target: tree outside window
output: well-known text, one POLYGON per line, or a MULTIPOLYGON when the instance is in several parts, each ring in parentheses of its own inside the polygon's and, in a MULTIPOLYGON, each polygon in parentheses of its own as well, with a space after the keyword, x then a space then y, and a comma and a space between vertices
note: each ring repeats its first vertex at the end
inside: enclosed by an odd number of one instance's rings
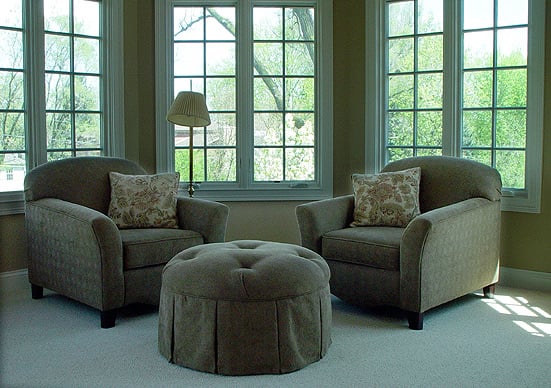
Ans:
MULTIPOLYGON (((296 181, 315 180, 315 90, 314 86, 315 66, 314 10, 310 7, 255 7, 253 13, 252 40, 253 94, 254 136, 253 171, 254 181, 296 181)), ((174 92, 191 89, 205 93, 212 121, 211 127, 194 130, 194 160, 199 162, 194 172, 194 179, 203 182, 234 182, 238 180, 237 169, 238 146, 237 107, 236 98, 239 88, 236 73, 237 64, 236 11, 235 7, 174 7, 174 92)), ((175 168, 184 177, 188 176, 188 158, 189 132, 188 128, 176 126, 175 131, 175 168)))
MULTIPOLYGON (((330 153, 331 103, 330 93, 332 77, 329 73, 331 53, 331 25, 322 21, 331 19, 331 1, 303 1, 287 0, 276 4, 272 1, 259 0, 248 5, 240 2, 230 5, 223 1, 214 1, 204 7, 200 1, 179 1, 172 6, 158 2, 157 15, 171 15, 170 27, 158 29, 158 46, 163 46, 162 35, 169 34, 167 52, 172 62, 168 64, 169 73, 166 77, 163 68, 157 69, 158 79, 168 81, 170 94, 175 97, 179 91, 189 90, 204 93, 211 118, 211 125, 204 128, 194 128, 194 181, 201 182, 201 188, 196 194, 200 196, 210 190, 242 198, 272 193, 274 198, 314 198, 331 189, 330 161, 319 158, 323 148, 330 153), (278 197, 284 191, 295 192, 278 197), (322 47, 320 36, 326 36, 322 47), (325 74, 325 82, 321 82, 321 74, 325 74), (327 90, 323 96, 320 88, 327 90)), ((176 126, 172 130, 161 119, 158 123, 158 135, 162 143, 167 137, 169 150, 173 156, 174 169, 180 172, 182 179, 188 178, 189 128, 176 126)), ((166 169, 171 170, 170 157, 166 169)), ((164 109, 165 101, 157 107, 164 109)))
POLYGON ((23 11, 21 1, 2 2, 0 16, 0 50, 2 54, 0 58, 0 178, 0 192, 21 190, 26 168, 25 109, 25 82, 23 41, 24 41, 23 11))
POLYGON ((459 2, 460 7, 456 8, 443 0, 412 0, 408 1, 385 1, 385 11, 388 17, 386 54, 385 162, 412 156, 446 154, 473 159, 492 166, 500 170, 505 190, 522 191, 527 189, 528 116, 530 112, 527 99, 528 92, 529 22, 530 0, 509 1, 497 0, 466 0, 459 2), (445 26, 445 21, 456 20, 456 26, 445 26), (450 51, 451 44, 459 49, 450 51), (446 100, 446 93, 454 97, 446 100))
MULTIPOLYGON (((110 26, 105 22, 107 13, 116 8, 112 2, 79 0, 45 0, 38 2, 27 0, 3 0, 0 5, 0 102, 0 193, 23 190, 23 180, 27 169, 47 161, 80 155, 100 155, 108 153, 104 111, 105 60, 107 49, 111 44, 103 40, 106 31, 112 31, 110 26)), ((117 56, 110 56, 110 62, 117 63, 117 56)))

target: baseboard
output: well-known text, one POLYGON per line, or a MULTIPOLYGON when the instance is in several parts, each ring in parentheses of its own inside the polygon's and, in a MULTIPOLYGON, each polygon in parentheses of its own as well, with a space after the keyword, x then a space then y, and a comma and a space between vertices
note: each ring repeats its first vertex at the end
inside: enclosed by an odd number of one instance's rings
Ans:
POLYGON ((551 292, 551 273, 517 269, 508 267, 500 267, 500 278, 499 285, 515 288, 527 289, 547 292, 551 292))
POLYGON ((30 296, 30 291, 28 279, 28 273, 27 269, 5 272, 0 273, 0 298, 1 298, 22 292, 28 291, 30 296))
MULTIPOLYGON (((500 267, 500 278, 499 285, 508 287, 534 290, 546 292, 551 292, 551 273, 523 270, 507 267, 500 267)), ((22 292, 30 292, 28 280, 28 271, 25 269, 0 273, 0 297, 22 292)))

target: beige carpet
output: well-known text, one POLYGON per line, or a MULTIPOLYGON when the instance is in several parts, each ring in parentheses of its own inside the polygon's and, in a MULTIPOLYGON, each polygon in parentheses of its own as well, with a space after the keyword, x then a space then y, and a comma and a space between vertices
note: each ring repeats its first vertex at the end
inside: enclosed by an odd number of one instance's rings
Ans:
POLYGON ((170 364, 157 352, 157 310, 142 306, 124 309, 113 329, 100 329, 97 311, 52 293, 47 293, 43 300, 32 300, 26 288, 1 300, 0 321, 0 387, 295 387, 549 387, 551 380, 551 294, 498 287, 495 301, 486 300, 478 294, 469 295, 432 311, 426 314, 424 331, 412 331, 407 328, 407 321, 400 311, 389 309, 360 310, 346 305, 333 298, 333 342, 325 358, 296 372, 284 375, 267 375, 238 377, 211 375, 170 364))

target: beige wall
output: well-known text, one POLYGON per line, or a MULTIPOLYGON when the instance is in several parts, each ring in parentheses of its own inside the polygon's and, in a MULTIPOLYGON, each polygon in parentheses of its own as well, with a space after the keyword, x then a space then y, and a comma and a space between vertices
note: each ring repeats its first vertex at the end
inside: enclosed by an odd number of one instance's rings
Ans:
POLYGON ((156 165, 155 154, 155 146, 156 142, 155 133, 155 80, 154 15, 154 1, 132 0, 125 0, 124 9, 124 67, 125 89, 124 93, 125 103, 124 111, 125 117, 125 152, 127 158, 138 162, 148 171, 154 174, 156 165))
MULTIPOLYGON (((364 83, 365 77, 364 0, 334 0, 334 104, 334 194, 338 195, 350 192, 349 178, 351 173, 363 171, 365 142, 364 129, 365 102, 364 83)), ((150 172, 155 171, 154 33, 153 0, 125 0, 125 19, 125 138, 126 154, 129 159, 136 160, 150 172)), ((551 150, 551 29, 546 29, 546 73, 545 112, 542 208, 542 214, 502 213, 502 265, 515 268, 551 273, 551 150)), ((230 216, 227 235, 227 240, 244 239, 261 239, 295 243, 299 241, 298 230, 293 211, 298 202, 230 202, 230 216)), ((0 217, 0 272, 20 269, 26 267, 23 215, 0 217)), ((547 0, 547 25, 551 25, 551 0, 547 0)))
POLYGON ((19 269, 26 268, 26 246, 24 224, 24 217, 21 215, 0 216, 0 272, 10 271, 19 269))
POLYGON ((514 268, 545 272, 551 272, 551 27, 551 0, 546 0, 546 9, 545 58, 545 71, 544 85, 545 89, 544 100, 543 156, 542 200, 541 205, 542 209, 540 214, 534 214, 503 212, 502 217, 502 236, 501 251, 502 265, 514 268))

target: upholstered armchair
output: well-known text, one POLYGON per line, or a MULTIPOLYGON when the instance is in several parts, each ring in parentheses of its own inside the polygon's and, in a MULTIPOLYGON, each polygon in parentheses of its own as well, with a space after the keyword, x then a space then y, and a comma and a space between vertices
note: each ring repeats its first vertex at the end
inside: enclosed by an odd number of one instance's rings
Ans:
POLYGON ((420 213, 403 227, 383 226, 350 226, 354 219, 355 197, 350 195, 299 205, 296 211, 302 245, 317 252, 325 258, 331 270, 330 288, 332 293, 346 302, 363 307, 382 305, 394 306, 407 311, 410 329, 422 330, 424 313, 432 308, 482 288, 485 296, 492 298, 499 272, 500 218, 501 179, 497 170, 480 163, 466 159, 438 156, 428 156, 403 159, 388 164, 381 172, 402 171, 420 166, 419 201, 420 213))
POLYGON ((177 223, 171 227, 120 228, 108 214, 110 212, 111 188, 110 173, 115 172, 127 175, 147 175, 144 169, 129 160, 106 157, 77 157, 46 163, 30 171, 25 177, 25 221, 28 249, 28 273, 33 299, 43 297, 43 287, 100 310, 101 327, 107 328, 115 325, 117 309, 132 303, 159 304, 161 283, 161 272, 164 266, 176 253, 195 245, 224 241, 229 207, 216 202, 186 197, 177 197, 177 177, 173 200, 177 223))

